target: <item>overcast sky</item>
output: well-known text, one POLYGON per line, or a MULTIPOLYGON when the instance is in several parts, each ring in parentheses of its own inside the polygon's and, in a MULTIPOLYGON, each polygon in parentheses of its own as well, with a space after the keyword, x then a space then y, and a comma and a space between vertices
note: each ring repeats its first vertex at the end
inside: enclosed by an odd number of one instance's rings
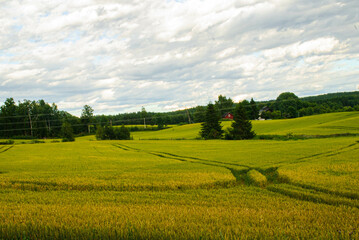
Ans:
POLYGON ((266 100, 276 98, 281 92, 290 91, 300 96, 342 91, 355 91, 359 89, 359 0, 338 1, 324 0, 271 0, 265 1, 243 0, 125 0, 121 1, 101 0, 42 0, 0 0, 0 103, 12 96, 16 101, 25 99, 34 100, 42 99, 50 103, 55 102, 60 109, 79 115, 84 104, 88 104, 94 108, 96 114, 113 114, 140 110, 142 105, 149 111, 169 111, 205 104, 216 99, 220 93, 237 101, 244 99, 266 100))

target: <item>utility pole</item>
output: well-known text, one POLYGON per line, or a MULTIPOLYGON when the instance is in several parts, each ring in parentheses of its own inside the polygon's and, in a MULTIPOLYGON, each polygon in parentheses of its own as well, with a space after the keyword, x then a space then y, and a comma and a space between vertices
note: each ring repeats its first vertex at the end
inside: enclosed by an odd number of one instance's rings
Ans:
POLYGON ((191 124, 191 120, 190 115, 188 109, 186 109, 187 114, 188 118, 189 124, 191 124))
POLYGON ((30 112, 30 107, 28 108, 28 112, 29 120, 30 124, 31 136, 33 136, 32 123, 30 112))

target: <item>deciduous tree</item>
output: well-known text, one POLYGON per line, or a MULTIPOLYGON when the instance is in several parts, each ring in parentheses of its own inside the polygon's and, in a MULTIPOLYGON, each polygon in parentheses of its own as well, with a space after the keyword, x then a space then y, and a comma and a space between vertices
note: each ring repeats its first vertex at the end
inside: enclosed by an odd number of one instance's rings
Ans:
POLYGON ((90 132, 90 125, 93 118, 93 113, 94 111, 92 107, 88 105, 84 105, 81 116, 82 123, 87 125, 88 131, 89 134, 90 132))
POLYGON ((232 99, 230 98, 227 99, 226 96, 219 95, 218 97, 218 101, 215 101, 215 105, 218 109, 220 112, 221 116, 227 112, 230 112, 232 110, 233 106, 234 103, 232 99))

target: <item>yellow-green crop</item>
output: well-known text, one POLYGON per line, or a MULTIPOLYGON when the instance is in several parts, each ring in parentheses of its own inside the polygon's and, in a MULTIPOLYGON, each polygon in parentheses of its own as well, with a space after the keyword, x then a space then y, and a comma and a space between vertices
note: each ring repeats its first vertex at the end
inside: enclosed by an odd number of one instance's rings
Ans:
MULTIPOLYGON (((259 135, 284 135, 288 134, 305 135, 322 135, 345 134, 347 133, 352 134, 359 134, 359 112, 342 112, 338 113, 332 113, 324 114, 292 119, 257 121, 259 120, 252 121, 254 131, 259 135)), ((161 139, 171 140, 192 139, 196 139, 199 135, 199 133, 201 126, 200 122, 195 124, 191 124, 180 126, 174 126, 168 129, 152 132, 134 132, 133 135, 134 139, 150 139, 154 140, 161 139)), ((223 121, 222 124, 224 129, 230 127, 231 123, 230 121, 223 121)))
MULTIPOLYGON (((346 137, 284 141, 264 140, 231 141, 219 140, 193 140, 173 141, 169 140, 95 141, 93 136, 87 136, 70 143, 52 142, 33 144, 17 142, 13 145, 0 146, 0 239, 201 239, 359 239, 359 137, 346 137)), ((329 114, 327 122, 311 124, 307 129, 342 133, 348 130, 355 132, 359 123, 350 118, 356 118, 355 112, 343 119, 343 112, 335 116, 329 114)), ((281 120, 284 125, 278 124, 278 134, 290 131, 305 133, 306 126, 291 129, 289 123, 295 120, 281 120)), ((261 126, 263 133, 277 134, 269 125, 277 125, 274 120, 261 126)), ((162 135, 168 138, 170 129, 147 133, 162 135)), ((303 118, 298 120, 314 123, 314 119, 303 118)), ((188 125, 184 135, 189 134, 193 125, 188 125)))

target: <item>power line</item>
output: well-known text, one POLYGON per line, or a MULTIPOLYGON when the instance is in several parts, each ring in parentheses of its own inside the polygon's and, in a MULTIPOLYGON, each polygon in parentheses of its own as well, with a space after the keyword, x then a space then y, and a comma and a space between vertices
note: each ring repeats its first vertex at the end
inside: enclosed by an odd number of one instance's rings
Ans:
MULTIPOLYGON (((0 119, 13 118, 28 118, 29 115, 28 114, 26 115, 19 115, 5 116, 1 116, 0 119)), ((31 116, 56 116, 56 115, 52 113, 50 114, 31 114, 31 116)))
MULTIPOLYGON (((281 100, 279 101, 275 100, 271 100, 264 102, 258 102, 254 103, 258 106, 259 105, 265 105, 273 103, 278 103, 296 100, 297 99, 284 99, 286 100, 281 100)), ((36 114, 31 114, 30 113, 31 117, 39 116, 52 116, 63 115, 63 113, 61 113, 65 111, 60 111, 59 113, 53 114, 55 113, 51 113, 45 114, 46 113, 36 114)), ((27 114, 25 115, 20 115, 4 116, 0 116, 0 119, 13 118, 27 118, 30 116, 27 114)), ((116 115, 118 115, 125 114, 129 114, 127 113, 120 113, 116 115)), ((166 112, 162 114, 167 114, 172 112, 166 112)), ((190 109, 194 109, 199 106, 195 106, 197 107, 193 107, 190 109)), ((176 110, 179 111, 187 111, 185 110, 176 110)), ((117 116, 115 115, 106 115, 109 116, 117 116)), ((77 118, 79 117, 74 116, 70 114, 72 116, 77 118)), ((137 114, 139 112, 132 112, 137 114)), ((236 104, 240 104, 238 103, 233 103, 236 104)), ((207 107, 205 106, 200 106, 203 107, 207 107)), ((222 110, 226 110, 224 109, 219 109, 222 110)), ((102 115, 98 115, 96 116, 100 116, 102 115)), ((246 105, 245 107, 247 107, 246 105)), ((174 112, 176 112, 175 110, 174 112)), ((66 111, 65 113, 67 113, 66 111)), ((159 114, 161 114, 160 112, 159 114)))
MULTIPOLYGON (((171 112, 163 113, 153 113, 156 114, 162 114, 169 117, 176 117, 183 116, 184 120, 190 116, 190 114, 200 114, 206 112, 206 106, 200 106, 204 108, 203 110, 199 111, 194 108, 182 110, 178 110, 184 112, 176 114, 171 114, 171 112), (195 109, 195 113, 191 112, 195 109)), ((126 119, 122 119, 116 120, 110 119, 113 124, 119 124, 124 123, 122 124, 137 122, 144 120, 141 117, 139 118, 126 119)), ((68 119, 61 114, 59 114, 60 119, 50 119, 46 120, 34 121, 33 124, 36 125, 40 123, 57 122, 64 122, 68 119)), ((31 125, 30 128, 20 128, 4 129, 0 130, 0 132, 19 131, 24 131, 31 130, 31 125)), ((79 124, 74 124, 71 126, 75 127, 92 125, 101 124, 101 120, 96 122, 87 123, 79 124)), ((265 106, 269 103, 270 104, 271 102, 261 103, 256 103, 252 104, 248 102, 249 103, 243 107, 250 108, 255 105, 255 106, 259 107, 259 105, 265 106)), ((28 120, 24 122, 0 123, 0 127, 2 125, 31 124, 28 120)), ((228 108, 216 109, 219 111, 227 111, 234 110, 235 106, 228 108)), ((156 116, 154 115, 146 118, 149 120, 155 120, 164 116, 156 116)), ((57 116, 53 114, 37 114, 35 115, 30 115, 35 117, 42 116, 57 116)), ((33 130, 46 129, 50 129, 47 125, 43 127, 32 127, 33 130)), ((273 100, 272 104, 273 102, 278 103, 290 101, 292 101, 295 99, 290 99, 288 100, 283 100, 279 101, 273 100)), ((23 115, 21 116, 7 116, 2 118, 21 117, 29 117, 29 115, 23 115)), ((63 126, 52 126, 51 129, 60 128, 63 126)), ((101 117, 101 115, 96 115, 95 117, 101 117)), ((118 116, 122 114, 112 115, 113 116, 118 116)), ((80 118, 75 117, 76 120, 80 118)))

